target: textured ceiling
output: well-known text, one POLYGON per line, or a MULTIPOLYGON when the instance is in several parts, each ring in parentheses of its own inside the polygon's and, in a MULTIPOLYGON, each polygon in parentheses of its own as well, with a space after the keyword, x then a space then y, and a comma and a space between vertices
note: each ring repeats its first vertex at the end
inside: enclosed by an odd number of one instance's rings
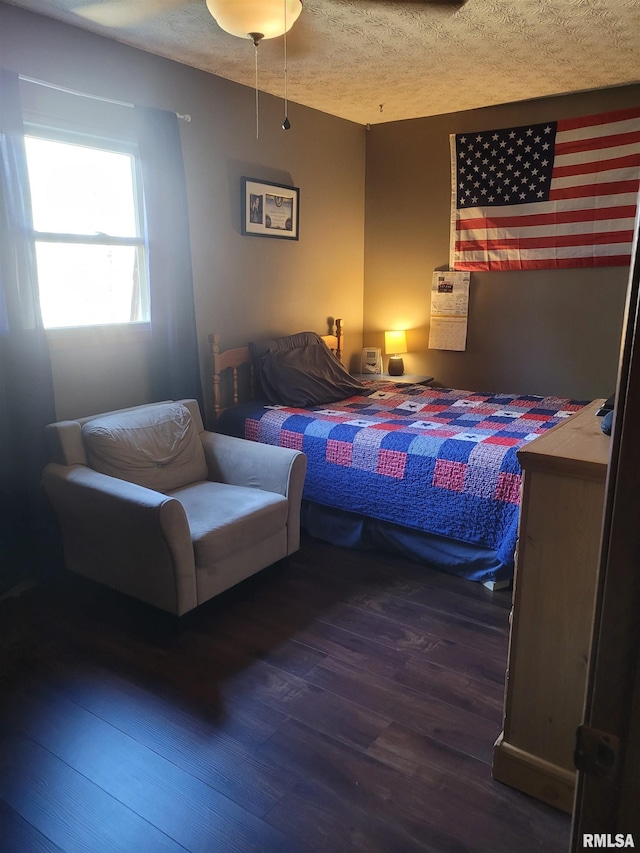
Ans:
MULTIPOLYGON (((363 124, 412 118, 640 81, 640 0, 451 0, 412 2, 378 0, 304 0, 303 12, 288 36, 288 100, 363 124)), ((137 7, 149 16, 133 27, 106 28, 74 13, 94 0, 9 0, 13 4, 249 86, 254 86, 254 45, 222 32, 209 14, 203 0, 122 0, 128 8, 137 7)), ((283 38, 263 42, 259 48, 259 89, 282 97, 284 93, 283 38)))

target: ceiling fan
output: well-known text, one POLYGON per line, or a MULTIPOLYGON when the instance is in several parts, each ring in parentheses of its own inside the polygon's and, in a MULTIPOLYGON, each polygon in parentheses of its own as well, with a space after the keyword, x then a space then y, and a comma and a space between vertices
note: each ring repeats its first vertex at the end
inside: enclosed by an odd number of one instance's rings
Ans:
MULTIPOLYGON (((105 0, 105 2, 95 2, 74 8, 74 13, 94 23, 111 28, 135 28, 150 20, 156 19, 189 5, 189 0, 145 0, 141 3, 130 0, 105 0)), ((238 20, 255 18, 257 21, 264 17, 264 7, 273 6, 272 15, 281 16, 286 2, 287 14, 287 29, 291 28, 299 16, 303 6, 303 0, 205 0, 207 8, 220 27, 231 34, 246 37, 250 33, 231 32, 224 23, 238 15, 238 20)), ((413 5, 450 10, 462 7, 467 0, 357 0, 357 5, 372 6, 383 4, 390 8, 394 6, 413 5)), ((263 38, 271 38, 283 34, 282 26, 273 35, 263 34, 263 38)), ((339 4, 341 0, 334 0, 339 4)))
MULTIPOLYGON (((281 127, 287 131, 291 126, 287 113, 288 102, 287 89, 287 34, 299 18, 303 9, 303 0, 204 0, 208 11, 221 29, 234 36, 252 39, 255 48, 256 136, 258 138, 258 60, 257 49, 262 40, 284 36, 284 120, 281 127)), ((158 19, 193 4, 192 0, 105 0, 75 7, 74 12, 92 23, 113 29, 134 29, 154 19, 158 19)), ((409 5, 444 9, 449 12, 463 6, 467 0, 345 0, 328 0, 329 3, 348 8, 383 7, 387 10, 400 9, 409 5)), ((314 43, 314 35, 310 33, 311 38, 306 38, 297 27, 296 38, 302 34, 303 41, 314 43)))

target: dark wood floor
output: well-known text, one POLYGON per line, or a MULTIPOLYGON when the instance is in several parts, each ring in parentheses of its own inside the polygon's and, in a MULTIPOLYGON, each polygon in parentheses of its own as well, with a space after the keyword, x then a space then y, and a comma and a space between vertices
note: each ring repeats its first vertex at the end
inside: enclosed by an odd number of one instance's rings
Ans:
POLYGON ((492 745, 500 730, 510 596, 387 555, 346 551, 306 538, 300 552, 178 620, 74 576, 0 603, 2 662, 0 673, 0 849, 5 853, 52 850, 139 853, 175 850, 246 853, 250 851, 385 851, 484 851, 514 853, 567 851, 570 818, 491 779, 492 745))

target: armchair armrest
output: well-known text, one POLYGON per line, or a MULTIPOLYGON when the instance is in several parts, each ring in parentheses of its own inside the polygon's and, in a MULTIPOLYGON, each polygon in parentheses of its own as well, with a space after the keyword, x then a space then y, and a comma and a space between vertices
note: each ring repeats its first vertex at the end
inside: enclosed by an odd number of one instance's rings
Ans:
POLYGON ((159 492, 102 474, 82 465, 67 466, 51 463, 44 469, 42 485, 56 512, 61 528, 66 565, 69 569, 178 615, 197 605, 194 556, 187 518, 180 502, 159 492))
POLYGON ((300 538, 300 509, 308 459, 303 452, 292 449, 263 444, 218 433, 203 431, 200 435, 204 448, 210 479, 219 482, 271 491, 287 497, 289 502, 288 529, 288 554, 298 549, 300 538))
POLYGON ((306 471, 306 457, 301 451, 263 444, 222 434, 204 431, 200 434, 209 470, 210 479, 234 485, 257 488, 281 494, 288 498, 291 489, 303 484, 306 471))

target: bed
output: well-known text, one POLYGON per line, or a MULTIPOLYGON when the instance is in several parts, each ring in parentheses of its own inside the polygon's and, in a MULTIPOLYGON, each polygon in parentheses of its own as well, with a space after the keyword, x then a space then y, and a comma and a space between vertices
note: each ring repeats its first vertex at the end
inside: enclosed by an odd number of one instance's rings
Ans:
POLYGON ((517 449, 581 409, 588 402, 563 398, 478 392, 371 379, 361 382, 350 376, 341 364, 343 341, 341 320, 328 336, 308 332, 262 341, 223 353, 218 335, 212 335, 215 430, 254 441, 296 448, 306 453, 308 464, 301 522, 311 535, 347 547, 388 549, 497 589, 512 580, 519 510, 521 473, 517 449), (226 394, 232 405, 222 405, 226 394))

